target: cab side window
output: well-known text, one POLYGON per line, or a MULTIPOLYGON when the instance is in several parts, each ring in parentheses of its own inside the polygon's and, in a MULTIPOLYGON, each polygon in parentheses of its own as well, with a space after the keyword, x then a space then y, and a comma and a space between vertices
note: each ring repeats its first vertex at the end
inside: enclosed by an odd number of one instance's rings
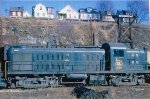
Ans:
POLYGON ((114 57, 124 57, 124 50, 122 50, 118 49, 120 50, 116 49, 114 51, 114 57))

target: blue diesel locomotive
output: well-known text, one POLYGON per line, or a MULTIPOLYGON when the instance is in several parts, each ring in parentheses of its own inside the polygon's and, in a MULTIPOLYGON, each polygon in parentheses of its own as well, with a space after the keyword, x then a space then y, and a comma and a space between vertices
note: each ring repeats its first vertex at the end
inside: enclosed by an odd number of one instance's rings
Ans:
POLYGON ((124 44, 120 43, 106 43, 99 47, 87 47, 65 48, 53 48, 49 47, 45 48, 30 48, 22 46, 7 46, 1 49, 1 64, 0 83, 0 87, 17 88, 28 88, 49 87, 56 87, 66 85, 82 84, 85 85, 131 85, 144 84, 147 78, 149 78, 149 74, 147 62, 147 50, 131 49, 127 48, 124 44))

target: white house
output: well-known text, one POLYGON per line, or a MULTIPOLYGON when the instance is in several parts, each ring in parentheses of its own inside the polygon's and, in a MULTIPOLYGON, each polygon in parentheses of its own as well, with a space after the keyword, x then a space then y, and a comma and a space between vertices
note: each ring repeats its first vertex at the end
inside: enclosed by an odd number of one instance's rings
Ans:
POLYGON ((54 18, 53 9, 52 7, 47 7, 40 3, 38 4, 34 7, 32 7, 32 16, 38 18, 52 18, 53 19, 54 18))
POLYGON ((30 14, 26 11, 23 12, 23 17, 26 18, 32 17, 31 16, 31 14, 30 14))
POLYGON ((53 7, 45 7, 47 8, 47 12, 48 16, 50 19, 54 19, 55 18, 54 11, 53 7))
POLYGON ((114 18, 113 17, 113 12, 111 11, 104 11, 102 12, 101 13, 101 21, 106 22, 115 22, 114 18))
POLYGON ((78 20, 79 19, 79 15, 77 11, 69 5, 66 6, 58 12, 58 18, 62 20, 65 19, 78 20))
POLYGON ((23 17, 24 8, 22 7, 10 7, 9 12, 9 17, 12 17, 19 18, 23 17))
POLYGON ((100 14, 97 10, 90 7, 86 8, 83 8, 79 9, 79 19, 85 21, 91 20, 95 21, 99 21, 100 19, 100 14))

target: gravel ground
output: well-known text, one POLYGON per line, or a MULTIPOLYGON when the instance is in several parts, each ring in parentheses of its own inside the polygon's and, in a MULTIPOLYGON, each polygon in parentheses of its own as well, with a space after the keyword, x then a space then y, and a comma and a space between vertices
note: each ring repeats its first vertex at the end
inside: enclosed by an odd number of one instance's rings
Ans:
MULTIPOLYGON (((25 89, 27 90, 17 89, 1 89, 0 92, 0 99, 76 99, 76 97, 71 95, 71 90, 72 92, 73 88, 67 87, 65 88, 53 88, 37 89, 27 89, 29 90, 25 89)), ((146 87, 129 87, 131 86, 124 87, 126 86, 122 87, 113 87, 103 86, 100 86, 96 87, 89 87, 95 90, 97 92, 99 92, 104 90, 108 90, 109 93, 108 98, 109 99, 150 99, 150 86, 146 87)))
POLYGON ((70 94, 73 89, 74 88, 47 88, 45 89, 32 89, 28 90, 14 89, 10 89, 0 90, 0 99, 76 99, 76 98, 70 95, 70 94))

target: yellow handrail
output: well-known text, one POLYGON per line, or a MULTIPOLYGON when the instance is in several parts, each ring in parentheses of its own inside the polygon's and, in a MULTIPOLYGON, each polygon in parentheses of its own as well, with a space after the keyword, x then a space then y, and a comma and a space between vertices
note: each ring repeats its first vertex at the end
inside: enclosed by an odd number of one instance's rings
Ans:
POLYGON ((9 61, 5 61, 5 80, 7 80, 7 63, 11 62, 9 61))

